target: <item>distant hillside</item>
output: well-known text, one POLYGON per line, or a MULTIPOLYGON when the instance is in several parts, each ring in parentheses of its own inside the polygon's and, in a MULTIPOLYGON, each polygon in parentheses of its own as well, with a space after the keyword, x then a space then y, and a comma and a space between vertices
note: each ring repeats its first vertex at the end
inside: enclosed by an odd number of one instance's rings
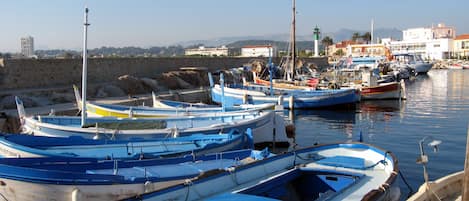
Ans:
MULTIPOLYGON (((206 46, 212 46, 212 47, 225 45, 226 46, 232 45, 238 41, 250 41, 258 43, 262 45, 267 44, 261 41, 269 41, 271 44, 274 40, 278 42, 283 41, 285 42, 289 40, 289 34, 272 34, 274 35, 252 36, 226 37, 217 38, 208 40, 198 40, 186 41, 177 43, 177 44, 185 47, 190 46, 197 44, 202 44, 206 46)), ((322 36, 328 36, 332 38, 334 42, 345 40, 349 40, 355 32, 362 34, 370 30, 366 30, 340 29, 339 31, 333 32, 323 33, 322 36)), ((402 40, 402 31, 395 28, 379 28, 374 30, 374 38, 388 38, 390 37, 397 40, 402 40)), ((307 44, 303 46, 301 45, 302 41, 309 41, 312 45, 312 34, 305 35, 297 35, 297 43, 302 47, 307 47, 307 44)), ((279 45, 280 48, 284 46, 279 45)), ((303 49, 309 49, 307 48, 300 48, 303 49)), ((253 45, 258 45, 256 44, 250 44, 253 45)))

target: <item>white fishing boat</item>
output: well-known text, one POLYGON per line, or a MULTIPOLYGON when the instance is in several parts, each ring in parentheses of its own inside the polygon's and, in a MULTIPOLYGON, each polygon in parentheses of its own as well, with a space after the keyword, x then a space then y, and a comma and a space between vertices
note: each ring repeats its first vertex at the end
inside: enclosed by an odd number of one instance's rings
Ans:
POLYGON ((433 66, 433 63, 424 61, 420 55, 414 54, 395 54, 394 57, 397 61, 397 65, 398 65, 403 68, 408 67, 414 69, 415 73, 418 74, 424 74, 428 72, 433 66))
POLYGON ((84 138, 93 139, 124 140, 158 138, 185 136, 201 133, 206 134, 216 134, 225 132, 234 129, 244 132, 250 127, 252 130, 254 143, 266 143, 274 141, 281 144, 288 144, 283 117, 277 114, 273 111, 259 111, 239 113, 222 113, 218 115, 208 116, 188 116, 161 118, 128 118, 106 117, 86 117, 84 126, 81 117, 69 116, 55 116, 45 115, 27 116, 22 101, 18 98, 16 98, 17 107, 23 133, 43 136, 58 137, 80 136, 84 138))
POLYGON ((443 177, 437 180, 422 184, 417 192, 407 199, 407 201, 450 201, 461 200, 462 187, 463 185, 464 171, 460 171, 443 177))
MULTIPOLYGON (((89 116, 112 117, 133 118, 131 117, 142 118, 167 117, 190 116, 207 116, 230 112, 245 112, 265 110, 272 110, 276 106, 273 104, 263 104, 257 105, 245 104, 237 106, 229 106, 225 107, 216 105, 212 105, 194 104, 182 102, 157 99, 155 94, 152 92, 153 107, 145 106, 132 106, 108 104, 87 101, 86 106, 86 111, 89 116)), ((74 89, 77 105, 80 111, 82 108, 82 101, 77 87, 74 84, 74 89)))
POLYGON ((188 154, 198 154, 212 153, 233 150, 253 148, 252 136, 250 128, 246 133, 241 133, 236 130, 232 130, 226 133, 214 134, 196 134, 184 137, 124 140, 99 140, 87 139, 77 136, 66 137, 62 138, 14 134, 2 134, 0 137, 0 157, 5 158, 48 157, 96 158, 99 159, 145 159, 163 157, 173 157, 188 154))
POLYGON ((167 187, 197 176, 201 177, 241 165, 251 163, 269 156, 267 151, 240 150, 199 156, 189 155, 183 157, 164 159, 132 160, 113 160, 99 161, 95 159, 54 157, 48 158, 6 158, 0 159, 0 192, 2 199, 13 201, 28 201, 49 200, 72 201, 89 201, 118 200, 143 194, 167 187))
POLYGON ((175 201, 182 200, 186 201, 197 200, 270 200, 388 200, 399 200, 400 193, 397 180, 398 171, 397 160, 393 154, 370 145, 359 143, 347 143, 345 144, 336 144, 322 145, 294 151, 230 169, 205 177, 198 177, 181 182, 176 185, 152 192, 146 193, 126 200, 170 200, 175 201))

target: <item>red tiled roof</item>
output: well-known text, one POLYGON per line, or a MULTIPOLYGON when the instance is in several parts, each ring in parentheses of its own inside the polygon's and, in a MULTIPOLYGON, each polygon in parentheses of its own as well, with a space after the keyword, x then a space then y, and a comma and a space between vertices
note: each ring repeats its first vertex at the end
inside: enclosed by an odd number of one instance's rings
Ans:
POLYGON ((336 46, 336 48, 345 48, 349 45, 357 44, 361 44, 352 40, 344 40, 346 41, 342 41, 340 42, 335 44, 336 46))
POLYGON ((455 40, 465 40, 469 39, 469 34, 464 34, 456 36, 455 40))

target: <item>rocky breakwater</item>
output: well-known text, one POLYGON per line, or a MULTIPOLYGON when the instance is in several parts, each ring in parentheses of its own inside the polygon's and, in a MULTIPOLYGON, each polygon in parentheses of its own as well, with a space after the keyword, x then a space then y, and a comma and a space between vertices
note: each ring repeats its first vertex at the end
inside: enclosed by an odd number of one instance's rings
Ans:
MULTIPOLYGON (((143 103, 135 101, 134 96, 147 96, 153 91, 162 98, 167 99, 191 102, 210 102, 208 91, 209 82, 207 71, 203 69, 193 68, 187 68, 191 70, 182 70, 166 72, 153 77, 139 77, 131 75, 121 75, 111 82, 105 83, 88 85, 87 93, 89 100, 106 99, 106 98, 117 97, 122 100, 122 104, 135 105, 140 105, 143 103), (182 93, 185 91, 193 91, 196 89, 203 89, 193 93, 182 93)), ((11 90, 10 93, 0 95, 0 130, 7 132, 18 132, 19 123, 16 118, 16 112, 15 95, 21 98, 26 108, 51 106, 66 103, 70 103, 72 111, 68 111, 68 114, 73 114, 77 112, 74 105, 75 99, 72 86, 69 87, 49 90, 48 89, 22 90, 11 90)), ((231 71, 225 71, 227 82, 240 81, 240 75, 231 71)), ((219 75, 214 75, 215 80, 219 79, 219 75)), ((49 113, 50 110, 44 110, 43 113, 49 113)), ((251 75, 246 72, 246 76, 251 75)))

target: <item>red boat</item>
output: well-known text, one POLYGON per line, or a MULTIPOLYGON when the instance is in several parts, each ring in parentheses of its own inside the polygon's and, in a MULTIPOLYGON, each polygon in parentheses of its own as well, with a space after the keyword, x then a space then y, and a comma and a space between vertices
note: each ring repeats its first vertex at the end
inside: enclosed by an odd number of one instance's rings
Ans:
POLYGON ((401 94, 401 83, 397 82, 392 82, 390 83, 386 83, 371 87, 363 87, 361 90, 361 99, 363 100, 376 99, 399 99, 404 97, 401 94))

